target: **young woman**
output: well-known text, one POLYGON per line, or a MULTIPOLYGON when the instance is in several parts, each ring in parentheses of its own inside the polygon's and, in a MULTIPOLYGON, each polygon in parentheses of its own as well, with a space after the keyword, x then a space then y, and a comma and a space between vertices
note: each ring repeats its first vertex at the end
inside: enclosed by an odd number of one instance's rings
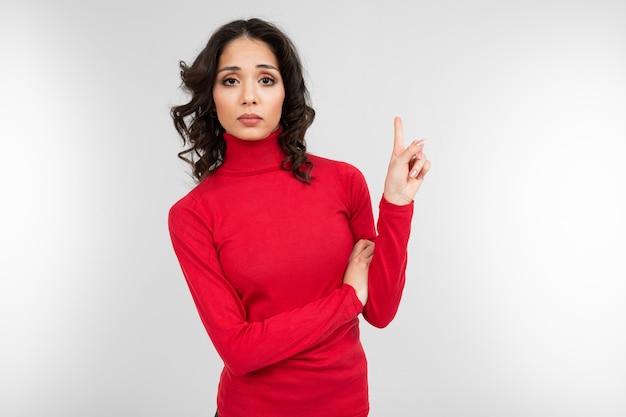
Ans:
POLYGON ((404 284, 413 199, 431 165, 422 152, 424 141, 417 141, 404 148, 401 120, 395 119, 395 141, 382 197, 376 234, 368 189, 361 173, 350 165, 307 154, 304 134, 314 119, 297 52, 290 40, 276 26, 258 19, 232 21, 217 30, 190 67, 181 61, 181 77, 191 101, 172 109, 172 118, 187 148, 178 155, 190 163, 198 185, 172 207, 168 220, 173 245, 203 324, 224 363, 218 390, 217 405, 220 417, 363 417, 369 413, 366 359, 359 338, 359 314, 376 327, 384 327, 395 317, 404 284))

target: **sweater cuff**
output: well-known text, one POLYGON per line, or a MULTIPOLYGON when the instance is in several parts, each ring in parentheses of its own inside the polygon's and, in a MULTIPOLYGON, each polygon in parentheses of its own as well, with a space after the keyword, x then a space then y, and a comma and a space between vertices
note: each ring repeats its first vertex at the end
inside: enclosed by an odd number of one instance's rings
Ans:
POLYGON ((351 301, 353 307, 356 314, 357 315, 363 312, 364 308, 364 306, 359 299, 356 293, 356 290, 351 285, 347 284, 343 284, 342 289, 344 291, 348 293, 349 300, 351 301))
POLYGON ((383 195, 380 200, 379 207, 381 209, 385 209, 392 210, 400 212, 410 212, 412 213, 414 209, 414 201, 412 201, 408 204, 404 205, 397 205, 393 203, 392 203, 385 199, 384 195, 383 195))

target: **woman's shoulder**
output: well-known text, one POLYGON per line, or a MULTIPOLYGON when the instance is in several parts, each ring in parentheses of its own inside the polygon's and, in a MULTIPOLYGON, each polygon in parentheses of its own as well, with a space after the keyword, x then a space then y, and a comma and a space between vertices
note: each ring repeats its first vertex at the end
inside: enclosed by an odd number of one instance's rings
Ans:
POLYGON ((315 170, 318 169, 323 170, 327 172, 333 172, 338 175, 342 175, 362 177, 361 171, 355 166, 347 162, 343 161, 335 160, 327 158, 312 154, 308 154, 310 160, 313 164, 313 173, 315 176, 315 170))
POLYGON ((343 195, 351 198, 355 198, 369 193, 366 179, 362 172, 355 166, 347 162, 327 158, 314 155, 311 155, 309 159, 313 163, 312 176, 312 183, 317 182, 328 190, 334 190, 338 191, 343 195))
POLYGON ((170 216, 173 213, 178 213, 180 214, 193 212, 198 213, 206 210, 210 206, 215 194, 213 191, 215 187, 212 178, 208 177, 198 183, 182 197, 174 203, 170 209, 170 216))

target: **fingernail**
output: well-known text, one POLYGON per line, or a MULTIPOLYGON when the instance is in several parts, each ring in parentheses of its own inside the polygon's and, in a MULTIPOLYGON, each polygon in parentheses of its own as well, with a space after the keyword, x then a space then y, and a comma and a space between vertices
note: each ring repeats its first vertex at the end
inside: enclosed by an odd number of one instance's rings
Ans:
POLYGON ((414 142, 415 146, 419 147, 424 145, 426 140, 424 139, 422 139, 414 142))
POLYGON ((423 154, 422 153, 420 150, 417 154, 417 159, 422 159, 423 154))
POLYGON ((416 177, 418 173, 418 171, 416 170, 412 170, 409 175, 411 176, 409 177, 415 178, 416 178, 416 177))

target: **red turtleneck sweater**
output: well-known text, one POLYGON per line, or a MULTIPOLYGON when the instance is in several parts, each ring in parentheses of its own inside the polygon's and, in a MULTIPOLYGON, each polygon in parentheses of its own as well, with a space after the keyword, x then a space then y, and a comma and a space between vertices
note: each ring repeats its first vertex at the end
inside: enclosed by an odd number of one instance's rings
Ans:
POLYGON ((219 383, 217 403, 220 417, 364 417, 369 411, 366 360, 359 338, 359 313, 374 326, 384 327, 392 320, 397 310, 405 280, 406 256, 413 205, 397 206, 381 199, 377 235, 374 226, 370 197, 364 178, 358 170, 350 165, 313 156, 308 157, 314 164, 311 183, 307 185, 296 180, 290 171, 280 169, 284 155, 278 144, 278 131, 259 141, 244 141, 225 134, 227 149, 223 165, 171 208, 169 226, 174 248, 202 321, 224 365, 219 383), (369 299, 364 309, 352 287, 342 283, 349 256, 356 241, 363 238, 376 241, 375 253, 369 269, 369 299))

